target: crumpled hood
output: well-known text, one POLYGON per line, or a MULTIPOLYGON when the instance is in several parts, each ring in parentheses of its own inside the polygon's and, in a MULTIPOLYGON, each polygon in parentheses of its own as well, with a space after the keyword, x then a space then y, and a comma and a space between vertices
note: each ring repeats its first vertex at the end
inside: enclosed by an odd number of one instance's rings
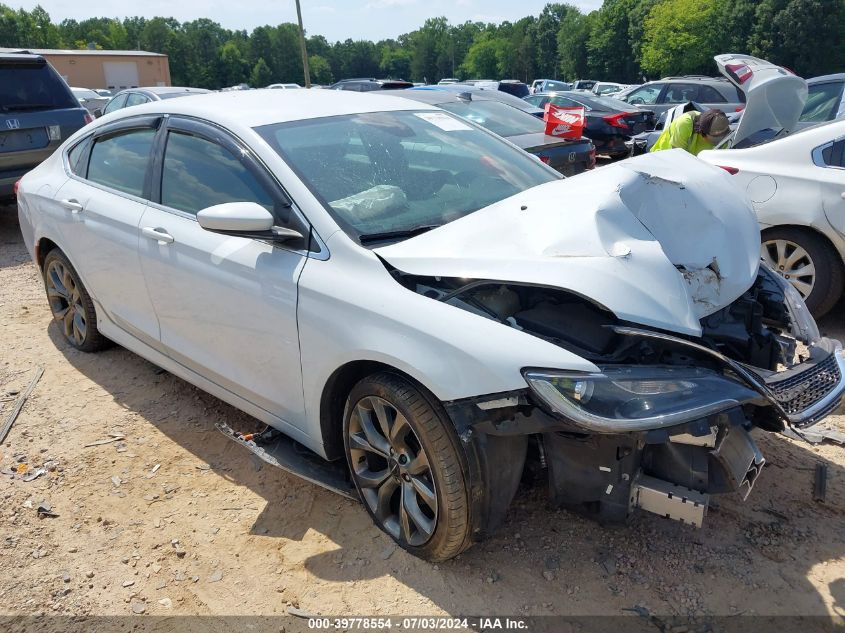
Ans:
POLYGON ((630 159, 571 178, 535 187, 419 236, 374 250, 387 262, 401 271, 417 275, 500 280, 558 287, 582 295, 609 309, 621 319, 684 334, 701 335, 699 319, 733 302, 754 283, 759 262, 759 230, 752 208, 725 171, 707 164, 681 150, 670 150, 630 159))

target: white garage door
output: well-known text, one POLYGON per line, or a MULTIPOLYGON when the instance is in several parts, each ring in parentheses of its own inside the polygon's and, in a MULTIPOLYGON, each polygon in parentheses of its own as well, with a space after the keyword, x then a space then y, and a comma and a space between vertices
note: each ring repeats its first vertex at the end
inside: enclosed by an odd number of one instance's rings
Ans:
POLYGON ((134 87, 138 87, 139 83, 139 78, 137 64, 134 62, 103 62, 104 71, 106 83, 106 87, 110 89, 120 89, 134 87))

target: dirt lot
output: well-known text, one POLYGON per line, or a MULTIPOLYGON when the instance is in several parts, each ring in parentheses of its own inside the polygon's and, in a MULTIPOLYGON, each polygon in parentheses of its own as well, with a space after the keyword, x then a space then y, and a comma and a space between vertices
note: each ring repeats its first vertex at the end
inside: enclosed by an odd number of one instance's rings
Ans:
MULTIPOLYGON (((747 503, 733 496, 719 499, 700 530, 642 513, 626 527, 604 528, 565 511, 548 510, 542 488, 522 490, 499 535, 446 564, 432 566, 405 554, 372 525, 360 506, 256 461, 213 428, 219 420, 238 428, 253 425, 248 417, 120 347, 95 355, 80 354, 65 344, 50 317, 39 274, 23 247, 14 208, 0 209, 0 421, 41 364, 45 372, 0 451, 0 469, 26 462, 31 472, 44 465, 49 472, 31 481, 0 475, 0 615, 45 614, 101 615, 158 614, 283 614, 290 605, 318 614, 620 614, 638 606, 660 615, 803 614, 845 614, 845 448, 833 445, 813 446, 766 434, 758 439, 768 463, 747 503), (813 468, 821 462, 830 470, 825 504, 812 501, 813 468), (59 516, 39 519, 36 508, 45 500, 59 516), (112 434, 122 434, 123 440, 85 447, 112 434)), ((843 335, 844 304, 821 325, 831 335, 843 335)), ((845 429, 845 416, 831 422, 845 429)))

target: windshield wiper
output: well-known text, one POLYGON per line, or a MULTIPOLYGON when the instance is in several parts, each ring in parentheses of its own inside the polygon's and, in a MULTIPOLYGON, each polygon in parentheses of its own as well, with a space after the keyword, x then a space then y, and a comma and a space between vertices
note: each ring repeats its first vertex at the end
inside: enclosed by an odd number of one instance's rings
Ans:
POLYGON ((367 234, 363 234, 359 236, 359 242, 362 244, 374 242, 408 238, 424 233, 442 225, 439 224, 433 224, 431 225, 422 225, 406 229, 367 234))

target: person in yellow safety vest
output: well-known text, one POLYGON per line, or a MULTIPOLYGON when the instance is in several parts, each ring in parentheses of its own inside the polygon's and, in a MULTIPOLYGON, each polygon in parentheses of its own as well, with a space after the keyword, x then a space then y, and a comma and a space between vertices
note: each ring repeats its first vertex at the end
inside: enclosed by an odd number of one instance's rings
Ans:
POLYGON ((683 149, 696 156, 701 151, 711 149, 721 141, 730 131, 729 122, 724 112, 715 108, 702 113, 695 111, 687 112, 673 120, 670 125, 666 127, 652 148, 651 152, 677 148, 683 149))

